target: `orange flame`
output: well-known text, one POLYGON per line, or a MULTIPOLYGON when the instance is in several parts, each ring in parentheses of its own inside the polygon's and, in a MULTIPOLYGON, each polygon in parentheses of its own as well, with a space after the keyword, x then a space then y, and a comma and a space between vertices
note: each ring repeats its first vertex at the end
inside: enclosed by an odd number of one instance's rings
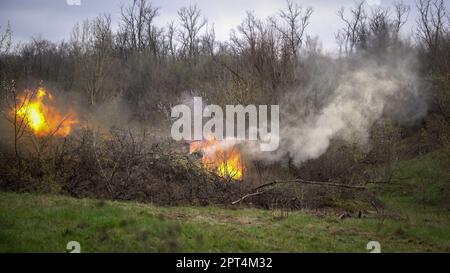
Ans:
POLYGON ((190 144, 190 153, 201 151, 203 154, 202 159, 202 163, 205 168, 214 172, 218 175, 225 178, 230 178, 236 180, 242 180, 245 168, 241 152, 236 145, 228 143, 225 141, 218 141, 211 137, 210 139, 202 141, 195 141, 190 144))
POLYGON ((26 92, 21 96, 19 97, 18 108, 16 113, 18 118, 32 131, 35 136, 42 137, 52 135, 64 137, 70 134, 74 125, 78 123, 75 113, 71 110, 65 115, 62 114, 56 106, 53 100, 53 96, 42 87, 35 92, 26 92))

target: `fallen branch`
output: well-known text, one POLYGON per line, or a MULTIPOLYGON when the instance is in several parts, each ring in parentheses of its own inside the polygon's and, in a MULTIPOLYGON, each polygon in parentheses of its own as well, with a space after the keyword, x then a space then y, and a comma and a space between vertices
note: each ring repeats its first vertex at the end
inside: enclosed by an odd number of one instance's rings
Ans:
POLYGON ((274 188, 264 189, 265 188, 270 187, 275 185, 278 184, 295 183, 308 184, 315 185, 328 186, 346 188, 351 189, 362 190, 366 190, 367 188, 363 186, 350 185, 330 182, 328 182, 310 181, 301 179, 296 179, 292 180, 276 180, 259 186, 254 189, 255 192, 247 194, 243 196, 239 199, 235 201, 232 202, 232 205, 236 204, 244 200, 249 197, 259 195, 269 191, 273 189, 274 188))
POLYGON ((254 189, 256 190, 277 184, 294 183, 308 184, 317 185, 327 186, 338 187, 347 188, 351 189, 366 190, 366 186, 360 186, 350 185, 338 183, 329 182, 311 181, 300 179, 296 179, 292 180, 277 180, 261 185, 254 189))
POLYGON ((269 190, 265 190, 263 191, 259 191, 252 193, 247 194, 242 197, 241 198, 237 200, 232 202, 232 205, 236 204, 240 202, 249 197, 262 194, 268 191, 269 190))

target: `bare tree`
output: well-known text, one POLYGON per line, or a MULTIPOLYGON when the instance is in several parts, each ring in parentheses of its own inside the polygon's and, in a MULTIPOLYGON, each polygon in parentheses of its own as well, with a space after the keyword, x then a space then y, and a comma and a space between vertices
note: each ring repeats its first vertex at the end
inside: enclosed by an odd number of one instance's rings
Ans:
POLYGON ((168 46, 169 52, 173 60, 176 56, 176 50, 177 50, 175 42, 176 27, 174 21, 171 21, 167 26, 167 30, 166 34, 168 42, 168 46))
POLYGON ((199 34, 206 24, 207 20, 201 17, 201 10, 195 5, 187 7, 183 7, 178 11, 178 15, 181 27, 179 31, 179 37, 183 50, 188 57, 191 58, 197 55, 199 51, 199 34))
POLYGON ((297 4, 294 4, 291 0, 287 0, 287 6, 284 10, 280 10, 279 16, 282 21, 284 25, 280 25, 274 20, 272 20, 274 27, 281 33, 284 40, 287 44, 290 49, 292 55, 296 59, 298 54, 298 50, 301 46, 304 41, 304 37, 305 31, 309 23, 310 18, 313 12, 312 7, 308 7, 304 10, 302 6, 297 4))
MULTIPOLYGON (((4 57, 9 53, 11 48, 12 42, 11 38, 12 34, 11 28, 9 22, 8 22, 7 26, 4 31, 4 32, 0 34, 0 85, 4 80, 6 71, 4 70, 7 66, 5 62, 8 62, 3 59, 3 57, 4 57)), ((0 27, 0 32, 1 30, 1 25, 0 27)))
POLYGON ((20 109, 25 109, 26 112, 29 109, 23 108, 28 106, 25 104, 35 97, 36 93, 36 90, 25 92, 22 99, 20 101, 14 80, 10 84, 3 86, 4 96, 6 105, 2 105, 6 109, 1 111, 4 118, 13 125, 14 131, 14 151, 16 159, 20 161, 21 158, 19 150, 19 142, 25 133, 28 121, 26 118, 20 118, 18 113, 20 109))
POLYGON ((230 42, 228 44, 229 50, 235 61, 236 68, 233 68, 237 75, 240 75, 239 79, 246 79, 240 82, 235 97, 240 99, 233 99, 241 103, 250 100, 259 99, 266 102, 274 100, 275 91, 279 88, 283 77, 287 77, 291 74, 287 71, 293 66, 282 64, 287 59, 282 57, 284 52, 282 35, 273 25, 273 20, 263 21, 256 17, 253 12, 247 12, 247 16, 237 28, 231 32, 230 42))
POLYGON ((154 26, 154 20, 159 14, 159 7, 154 7, 148 0, 133 0, 130 6, 122 6, 121 11, 121 29, 120 36, 122 40, 122 43, 126 44, 129 49, 136 51, 142 51, 149 47, 150 47, 154 55, 157 50, 157 45, 156 41, 160 31, 154 26))
POLYGON ((356 2, 354 7, 350 9, 350 18, 346 18, 344 8, 342 8, 338 11, 338 15, 344 23, 344 27, 340 31, 340 37, 345 37, 345 49, 346 53, 353 53, 356 46, 361 36, 360 34, 364 32, 366 23, 367 15, 365 9, 365 1, 356 2))
POLYGON ((418 29, 417 31, 419 39, 424 42, 430 52, 433 52, 437 50, 443 37, 447 20, 446 15, 446 11, 444 3, 444 0, 419 0, 417 3, 417 8, 419 13, 418 24, 418 29))
POLYGON ((434 110, 442 116, 446 125, 450 125, 450 113, 449 109, 450 101, 450 82, 448 77, 450 69, 450 18, 447 10, 445 6, 444 0, 419 0, 416 5, 419 12, 417 34, 420 45, 422 45, 423 68, 426 72, 428 79, 432 84, 433 88, 433 92, 434 110))
POLYGON ((398 35, 401 29, 407 21, 411 10, 410 6, 406 5, 401 1, 399 2, 394 3, 394 8, 395 16, 393 24, 393 30, 396 35, 396 39, 398 40, 398 35))
POLYGON ((159 7, 152 7, 151 4, 148 4, 144 12, 146 36, 147 43, 150 50, 155 58, 157 58, 159 50, 160 45, 159 47, 160 42, 159 40, 162 35, 163 30, 159 28, 154 25, 154 20, 159 14, 159 7))
MULTIPOLYGON (((7 25, 3 33, 0 34, 0 56, 4 55, 8 53, 10 49, 12 44, 11 39, 12 33, 9 21, 8 21, 7 25)), ((0 25, 0 29, 1 31, 1 27, 0 25)))
POLYGON ((360 47, 367 50, 369 47, 376 52, 385 52, 390 45, 390 41, 391 27, 389 17, 389 8, 377 7, 373 9, 371 15, 368 19, 368 31, 366 34, 366 40, 360 39, 359 43, 360 47))
POLYGON ((347 54, 351 54, 356 50, 361 50, 367 53, 374 54, 381 57, 381 54, 388 52, 388 50, 394 50, 399 44, 399 36, 401 28, 406 22, 409 15, 410 7, 399 1, 393 5, 394 9, 393 16, 390 8, 378 6, 371 8, 367 13, 365 3, 366 2, 362 1, 356 3, 354 7, 350 9, 350 15, 346 17, 343 7, 339 10, 338 15, 344 23, 344 27, 336 33, 335 37, 341 51, 344 49, 347 54))
POLYGON ((205 28, 206 29, 204 34, 202 37, 202 50, 214 58, 214 51, 216 47, 216 39, 214 25, 210 25, 212 26, 210 28, 207 24, 205 28))
POLYGON ((95 48, 94 52, 95 68, 92 79, 92 84, 90 94, 91 101, 91 105, 95 105, 98 93, 102 91, 103 85, 105 84, 108 71, 107 71, 110 65, 112 60, 111 56, 112 46, 112 40, 111 19, 110 15, 104 15, 97 17, 94 21, 94 36, 95 41, 94 44, 95 48))
POLYGON ((111 16, 106 14, 99 16, 91 21, 87 20, 82 24, 81 30, 78 24, 73 31, 71 44, 75 54, 76 69, 75 70, 77 80, 75 84, 79 84, 82 90, 88 95, 91 106, 95 106, 100 96, 105 96, 105 90, 111 91, 115 88, 106 88, 106 85, 114 87, 114 83, 109 76, 110 76, 113 59, 112 57, 113 45, 113 39, 111 25, 111 16))

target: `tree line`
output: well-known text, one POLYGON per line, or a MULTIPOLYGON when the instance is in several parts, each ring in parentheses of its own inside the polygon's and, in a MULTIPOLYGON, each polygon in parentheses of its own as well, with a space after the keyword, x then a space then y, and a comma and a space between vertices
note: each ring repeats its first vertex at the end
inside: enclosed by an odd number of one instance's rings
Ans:
MULTIPOLYGON (((68 41, 55 42, 36 37, 27 42, 15 47, 11 42, 12 31, 10 26, 5 26, 0 40, 1 60, 1 79, 4 84, 11 80, 18 82, 35 79, 53 83, 63 91, 76 91, 82 94, 87 104, 93 106, 118 95, 124 96, 132 105, 137 105, 135 116, 145 119, 155 115, 159 118, 167 114, 167 108, 171 103, 167 98, 180 96, 181 92, 191 91, 200 92, 217 101, 244 103, 255 100, 276 101, 278 93, 291 87, 306 85, 309 72, 304 69, 308 58, 327 58, 321 51, 319 38, 305 34, 315 10, 311 7, 305 7, 288 0, 286 7, 270 18, 260 19, 250 10, 239 26, 232 31, 228 41, 217 41, 213 25, 204 18, 199 7, 195 5, 181 8, 177 11, 178 19, 160 28, 155 22, 155 18, 160 15, 161 9, 147 0, 134 0, 121 8, 118 31, 112 31, 111 14, 102 14, 91 20, 86 20, 75 25, 68 41)), ((449 28, 448 15, 443 0, 419 0, 416 4, 418 12, 416 33, 413 39, 402 38, 400 32, 410 13, 410 7, 400 2, 389 8, 382 7, 368 8, 364 1, 358 2, 350 9, 340 9, 337 14, 343 23, 343 28, 336 30, 335 36, 341 58, 364 54, 382 57, 387 51, 414 50, 420 52, 423 74, 436 85, 448 86, 448 62, 449 28)), ((438 107, 445 113, 447 107, 438 103, 438 107)))

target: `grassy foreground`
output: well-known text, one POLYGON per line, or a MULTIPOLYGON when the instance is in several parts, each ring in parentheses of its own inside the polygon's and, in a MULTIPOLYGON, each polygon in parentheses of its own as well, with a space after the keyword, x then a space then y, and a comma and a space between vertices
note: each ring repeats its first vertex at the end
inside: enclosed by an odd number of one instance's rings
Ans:
POLYGON ((215 207, 160 207, 130 202, 114 202, 46 195, 6 193, 0 193, 0 252, 66 252, 66 243, 73 240, 81 243, 81 252, 266 252, 367 252, 366 245, 371 240, 380 241, 382 252, 415 252, 419 251, 450 252, 450 221, 448 213, 442 214, 424 208, 422 213, 405 213, 407 220, 358 219, 354 218, 340 220, 332 216, 319 217, 307 212, 295 212, 283 219, 279 219, 270 211, 251 209, 226 209, 215 207))
POLYGON ((309 211, 291 212, 287 218, 279 218, 280 212, 239 207, 234 209, 217 207, 162 207, 132 202, 118 202, 89 199, 78 199, 55 195, 50 195, 0 192, 0 252, 65 252, 68 241, 79 241, 82 252, 368 252, 365 245, 372 240, 380 242, 382 252, 450 252, 450 211, 448 205, 449 198, 446 184, 450 179, 448 157, 439 153, 433 153, 397 163, 391 184, 383 184, 374 188, 388 207, 389 217, 339 219, 334 215, 325 216, 309 211))

